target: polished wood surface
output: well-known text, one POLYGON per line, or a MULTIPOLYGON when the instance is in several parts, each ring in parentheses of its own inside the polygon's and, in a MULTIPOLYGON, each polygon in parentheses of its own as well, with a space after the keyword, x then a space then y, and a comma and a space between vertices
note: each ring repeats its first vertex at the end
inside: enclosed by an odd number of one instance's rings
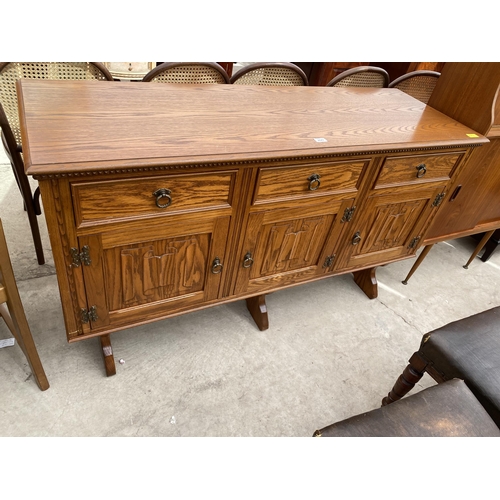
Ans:
MULTIPOLYGON (((466 126, 396 90, 391 89, 149 84, 50 82, 23 81, 20 85, 22 130, 29 173, 39 179, 60 290, 68 340, 72 342, 100 335, 105 350, 112 353, 109 334, 126 328, 243 298, 259 329, 267 329, 270 323, 264 295, 287 287, 344 273, 354 273, 355 281, 370 299, 377 296, 376 266, 412 257, 425 237, 428 226, 439 211, 439 202, 465 166, 472 151, 488 140, 466 126)), ((113 374, 114 359, 105 353, 106 374, 113 374)))
POLYGON ((486 142, 483 138, 469 138, 475 131, 420 103, 395 89, 352 88, 231 86, 166 84, 156 85, 141 82, 134 86, 123 82, 47 81, 18 81, 22 105, 22 117, 27 171, 31 176, 46 173, 109 169, 130 166, 168 164, 192 162, 264 159, 273 156, 338 153, 357 152, 375 152, 393 148, 463 145, 486 142), (316 142, 317 137, 328 142, 316 142))

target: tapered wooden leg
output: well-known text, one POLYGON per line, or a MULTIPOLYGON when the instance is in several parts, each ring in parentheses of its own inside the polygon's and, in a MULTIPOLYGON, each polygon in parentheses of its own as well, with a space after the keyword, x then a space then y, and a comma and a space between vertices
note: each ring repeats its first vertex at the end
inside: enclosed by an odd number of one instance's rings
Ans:
POLYGON ((470 264, 479 253, 486 244, 492 235, 495 231, 496 230, 492 230, 490 231, 485 233, 466 264, 464 265, 464 269, 468 269, 469 264, 470 264))
POLYGON ((387 397, 383 398, 382 403, 383 407, 400 399, 408 393, 422 377, 425 372, 427 362, 416 351, 409 360, 409 363, 397 380, 393 388, 389 393, 387 397))
POLYGON ((110 335, 103 335, 99 337, 101 345, 104 361, 106 374, 108 377, 116 374, 116 368, 113 354, 110 339, 110 335))
POLYGON ((267 330, 269 326, 267 307, 265 301, 265 295, 260 295, 246 299, 247 307, 259 329, 262 331, 267 330))
POLYGON ((378 294, 378 289, 376 277, 376 267, 354 272, 354 280, 356 283, 370 299, 377 298, 378 294))
POLYGON ((405 285, 407 285, 408 281, 413 274, 417 269, 425 258, 433 246, 433 244, 424 247, 422 251, 419 255, 407 276, 406 277, 402 282, 405 285))

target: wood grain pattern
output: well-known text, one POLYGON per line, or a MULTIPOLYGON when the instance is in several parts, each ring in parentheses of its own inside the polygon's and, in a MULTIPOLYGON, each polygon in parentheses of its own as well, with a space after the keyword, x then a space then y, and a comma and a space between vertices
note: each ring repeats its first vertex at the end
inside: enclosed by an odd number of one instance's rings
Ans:
POLYGON ((279 156, 386 150, 392 148, 434 147, 487 142, 483 137, 472 139, 466 136, 474 131, 395 89, 300 87, 267 87, 255 86, 162 84, 78 81, 45 81, 25 80, 18 82, 18 91, 22 105, 21 118, 28 174, 35 174, 120 168, 124 166, 175 164, 191 162, 252 160, 279 156), (314 138, 323 138, 328 142, 316 142, 314 138))
POLYGON ((163 176, 112 181, 81 182, 72 184, 72 191, 76 216, 78 224, 101 220, 135 218, 143 215, 166 214, 173 214, 188 210, 222 207, 228 207, 230 203, 231 186, 234 181, 234 172, 217 172, 212 174, 182 175, 163 176), (163 209, 156 205, 156 197, 153 193, 160 188, 164 188, 170 190, 171 205, 163 209))

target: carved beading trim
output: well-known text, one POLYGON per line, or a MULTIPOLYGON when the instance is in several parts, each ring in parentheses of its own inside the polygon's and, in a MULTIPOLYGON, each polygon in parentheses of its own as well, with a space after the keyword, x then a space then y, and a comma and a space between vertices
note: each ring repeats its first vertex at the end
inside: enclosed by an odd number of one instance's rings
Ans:
POLYGON ((158 171, 190 169, 194 168, 233 167, 242 166, 246 165, 283 163, 287 162, 342 158, 346 157, 369 156, 386 154, 407 153, 430 151, 437 151, 449 149, 460 149, 475 148, 482 144, 466 144, 464 145, 454 145, 397 149, 390 149, 375 151, 321 154, 262 159, 242 160, 236 160, 224 162, 209 162, 188 164, 168 165, 144 167, 132 167, 128 168, 124 167, 114 169, 96 170, 81 172, 58 173, 48 174, 33 174, 33 179, 38 179, 93 176, 100 175, 108 175, 132 173, 138 173, 158 171))

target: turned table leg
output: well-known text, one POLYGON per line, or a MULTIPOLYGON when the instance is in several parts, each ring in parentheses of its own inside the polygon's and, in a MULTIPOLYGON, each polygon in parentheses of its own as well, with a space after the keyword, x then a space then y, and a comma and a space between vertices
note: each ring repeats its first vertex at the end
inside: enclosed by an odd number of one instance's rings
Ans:
POLYGON ((402 283, 407 286, 408 281, 410 278, 420 265, 421 263, 427 255, 433 246, 433 244, 424 247, 424 248, 418 257, 408 274, 402 283))
POLYGON ((383 398, 382 402, 382 406, 385 406, 394 402, 400 399, 413 389, 415 385, 422 377, 425 372, 427 362, 416 351, 409 360, 409 363, 401 375, 400 375, 391 391, 389 393, 387 397, 383 398))
POLYGON ((354 280, 356 283, 370 299, 377 298, 378 294, 378 289, 376 277, 376 267, 365 269, 365 270, 354 272, 354 280))
POLYGON ((467 270, 469 265, 479 253, 486 244, 495 231, 496 230, 492 230, 490 231, 485 233, 483 237, 475 249, 468 261, 463 267, 467 270))
POLYGON ((116 368, 112 349, 110 339, 110 335, 103 335, 99 337, 101 345, 103 355, 106 374, 108 377, 116 374, 116 368))
POLYGON ((267 330, 269 326, 267 307, 265 301, 265 295, 260 295, 246 299, 247 307, 259 329, 262 331, 267 330))

